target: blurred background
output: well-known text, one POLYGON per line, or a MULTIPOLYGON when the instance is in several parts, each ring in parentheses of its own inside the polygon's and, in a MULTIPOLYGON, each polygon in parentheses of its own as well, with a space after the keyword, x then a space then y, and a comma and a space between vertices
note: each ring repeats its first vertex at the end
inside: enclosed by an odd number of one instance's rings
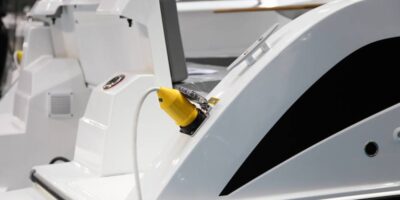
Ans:
MULTIPOLYGON (((230 64, 268 29, 277 23, 281 27, 310 9, 327 2, 331 0, 177 0, 178 15, 183 46, 187 63, 195 63, 226 67, 230 64)), ((20 68, 16 58, 18 51, 22 51, 25 32, 28 22, 32 20, 27 17, 27 15, 37 0, 0 0, 0 97, 8 91, 16 81, 18 77, 18 72, 20 68)), ((33 23, 43 23, 38 20, 33 23)))
POLYGON ((11 77, 6 73, 14 71, 15 66, 12 59, 14 52, 22 49, 24 32, 23 29, 27 22, 27 17, 25 16, 35 2, 35 0, 0 0, 0 96, 8 90, 10 85, 11 80, 7 80, 11 77))

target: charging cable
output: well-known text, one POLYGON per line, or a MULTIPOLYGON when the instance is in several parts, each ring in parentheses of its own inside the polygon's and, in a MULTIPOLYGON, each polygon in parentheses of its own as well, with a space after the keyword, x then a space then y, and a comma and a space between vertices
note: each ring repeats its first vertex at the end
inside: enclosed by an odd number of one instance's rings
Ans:
POLYGON ((136 190, 138 195, 138 200, 143 200, 142 190, 141 187, 139 171, 138 158, 138 140, 137 142, 138 134, 138 125, 141 109, 146 99, 151 93, 156 92, 160 89, 158 88, 150 88, 150 89, 146 91, 144 95, 141 98, 138 104, 136 109, 136 113, 133 126, 134 133, 133 134, 133 153, 134 157, 133 161, 134 161, 133 165, 134 169, 134 176, 136 184, 136 190))

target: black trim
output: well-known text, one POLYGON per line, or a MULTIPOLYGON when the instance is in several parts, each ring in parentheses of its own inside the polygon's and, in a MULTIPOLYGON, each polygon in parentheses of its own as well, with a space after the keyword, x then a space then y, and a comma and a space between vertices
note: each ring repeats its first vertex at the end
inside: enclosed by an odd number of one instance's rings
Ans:
POLYGON ((362 200, 398 200, 400 199, 400 195, 395 195, 391 196, 386 196, 371 198, 359 199, 362 200))
POLYGON ((199 109, 197 109, 198 113, 197 117, 195 119, 192 123, 185 127, 180 127, 180 132, 186 134, 192 137, 198 128, 203 122, 206 118, 207 117, 205 113, 199 109))
MULTIPOLYGON (((42 181, 38 178, 37 178, 35 174, 36 174, 36 170, 32 170, 30 175, 30 179, 32 182, 37 184, 52 196, 58 200, 64 200, 58 193, 53 190, 42 181)), ((70 162, 70 160, 64 157, 55 157, 48 163, 50 164, 54 164, 60 161, 65 162, 70 162)))
MULTIPOLYGON (((400 102, 400 86, 399 82, 400 72, 400 57, 398 50, 400 43, 400 38, 393 38, 370 44, 356 51, 336 65, 303 94, 267 133, 224 188, 220 195, 227 195, 264 173, 279 165, 283 162, 301 152, 344 129, 366 118, 400 102)), ((259 112, 269 112, 265 110, 259 112)))
POLYGON ((56 192, 49 187, 43 182, 38 178, 37 178, 35 174, 36 174, 36 171, 34 170, 33 169, 30 175, 30 180, 34 183, 35 183, 45 190, 47 192, 52 196, 58 200, 64 200, 64 198, 63 198, 56 192))
POLYGON ((1 20, 1 13, 0 15, 0 96, 1 96, 3 91, 1 91, 2 87, 6 77, 6 65, 8 50, 9 40, 7 31, 3 24, 1 20))
POLYGON ((176 2, 175 0, 159 0, 160 4, 161 13, 165 39, 167 51, 170 70, 171 78, 173 83, 177 83, 183 81, 188 77, 183 46, 181 36, 178 18, 178 14, 176 2))
POLYGON ((70 160, 64 157, 56 157, 52 159, 49 163, 50 164, 54 164, 60 161, 65 162, 70 162, 70 160))

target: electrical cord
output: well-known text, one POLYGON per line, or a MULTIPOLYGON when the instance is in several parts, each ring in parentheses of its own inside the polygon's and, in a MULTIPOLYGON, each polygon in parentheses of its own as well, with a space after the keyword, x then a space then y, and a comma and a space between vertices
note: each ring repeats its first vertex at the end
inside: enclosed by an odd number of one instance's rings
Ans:
POLYGON ((133 137, 133 153, 134 159, 133 157, 134 164, 133 162, 134 172, 134 176, 136 184, 136 190, 138 195, 138 200, 143 200, 139 173, 138 158, 138 144, 137 140, 138 132, 138 125, 140 114, 141 109, 146 99, 150 94, 159 90, 159 88, 154 87, 156 88, 151 88, 144 93, 144 94, 141 98, 136 108, 136 113, 133 126, 133 132, 134 130, 133 137))

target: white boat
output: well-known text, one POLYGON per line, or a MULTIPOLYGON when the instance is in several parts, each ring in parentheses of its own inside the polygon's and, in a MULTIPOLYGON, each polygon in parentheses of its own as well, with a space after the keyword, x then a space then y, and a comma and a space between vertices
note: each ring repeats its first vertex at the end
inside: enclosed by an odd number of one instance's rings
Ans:
MULTIPOLYGON (((150 53, 142 53, 148 44, 140 31, 140 27, 130 27, 129 20, 123 17, 96 13, 98 1, 77 1, 63 2, 51 1, 39 1, 29 17, 36 19, 26 26, 26 40, 24 44, 24 57, 18 71, 10 72, 12 85, 0 102, 0 154, 3 159, 0 168, 0 189, 5 190, 11 190, 25 187, 30 184, 29 178, 26 174, 36 165, 46 164, 56 157, 62 156, 69 159, 73 158, 79 120, 83 115, 92 90, 107 81, 118 72, 122 71, 154 73, 160 74, 157 79, 167 86, 172 84, 171 79, 175 82, 180 82, 186 78, 186 69, 169 75, 169 65, 184 67, 184 59, 175 59, 183 56, 182 52, 178 51, 180 41, 172 41, 173 37, 166 40, 175 45, 174 49, 169 49, 171 56, 168 60, 156 59, 158 68, 152 69, 152 62, 150 53), (45 23, 37 23, 37 19, 45 23)), ((265 29, 271 26, 273 21, 281 22, 271 16, 280 16, 276 13, 260 12, 254 14, 247 12, 235 14, 223 13, 214 13, 219 9, 240 9, 254 6, 250 4, 238 8, 238 2, 204 6, 203 2, 183 2, 178 4, 180 23, 185 36, 193 34, 190 22, 200 24, 195 18, 201 17, 211 27, 199 27, 196 33, 198 39, 216 44, 216 46, 207 45, 198 47, 201 43, 193 43, 191 37, 184 37, 183 41, 186 57, 194 58, 196 62, 205 58, 236 57, 245 47, 246 43, 251 41, 265 29), (229 40, 221 40, 223 31, 214 32, 214 37, 206 38, 207 30, 213 30, 218 25, 226 25, 223 29, 232 29, 233 23, 223 23, 223 21, 235 21, 239 18, 243 18, 245 23, 257 17, 267 17, 265 27, 252 24, 251 34, 242 37, 240 32, 235 35, 231 33, 231 41, 236 40, 237 44, 230 46, 226 45, 229 40)), ((205 79, 201 76, 192 76, 181 84, 187 87, 193 87, 192 81, 202 82, 194 85, 198 89, 208 92, 219 82, 225 74, 225 69, 206 65, 213 71, 220 71, 217 76, 205 79)), ((188 63, 190 69, 204 69, 204 65, 188 63)))
POLYGON ((241 54, 249 45, 268 29, 275 24, 279 24, 283 26, 301 14, 311 9, 330 1, 328 0, 234 0, 208 1, 204 0, 196 1, 187 1, 178 1, 177 5, 182 36, 183 43, 186 57, 191 58, 235 58, 241 54))
MULTIPOLYGON (((160 91, 169 90, 159 86, 171 87, 174 75, 180 75, 182 68, 171 68, 171 51, 164 41, 169 37, 161 33, 168 30, 163 23, 158 1, 121 1, 101 1, 99 7, 89 12, 107 15, 101 20, 122 16, 126 27, 131 23, 138 27, 142 44, 140 51, 132 50, 134 57, 148 65, 141 70, 112 67, 118 76, 94 87, 82 118, 79 123, 74 158, 69 162, 34 167, 31 176, 34 187, 2 193, 0 199, 83 199, 87 200, 118 199, 343 199, 395 198, 400 194, 397 173, 400 130, 398 120, 400 116, 397 77, 399 71, 396 50, 400 40, 399 12, 400 0, 341 0, 332 2, 308 12, 276 31, 274 27, 266 32, 230 65, 224 78, 206 97, 212 109, 199 107, 207 116, 204 120, 197 121, 197 117, 186 126, 179 127, 162 112, 158 105, 166 102, 160 96, 160 91), (159 96, 152 95, 152 91, 158 91, 159 96)), ((85 39, 102 42, 100 34, 80 35, 85 39)), ((87 66, 87 70, 97 70, 93 66, 107 69, 106 61, 87 66)), ((125 37, 114 37, 112 42, 125 41, 117 46, 128 48, 125 37)), ((178 106, 171 110, 185 114, 186 108, 178 106)), ((36 16, 46 17, 50 16, 46 9, 36 16)), ((69 31, 60 35, 73 41, 69 31)), ((88 11, 62 5, 70 9, 78 9, 75 14, 88 11)), ((81 49, 92 47, 79 42, 81 49)), ((94 56, 100 49, 93 49, 90 55, 94 56)), ((84 28, 85 22, 80 18, 79 22, 84 28)), ((178 92, 179 98, 187 97, 178 92)))

